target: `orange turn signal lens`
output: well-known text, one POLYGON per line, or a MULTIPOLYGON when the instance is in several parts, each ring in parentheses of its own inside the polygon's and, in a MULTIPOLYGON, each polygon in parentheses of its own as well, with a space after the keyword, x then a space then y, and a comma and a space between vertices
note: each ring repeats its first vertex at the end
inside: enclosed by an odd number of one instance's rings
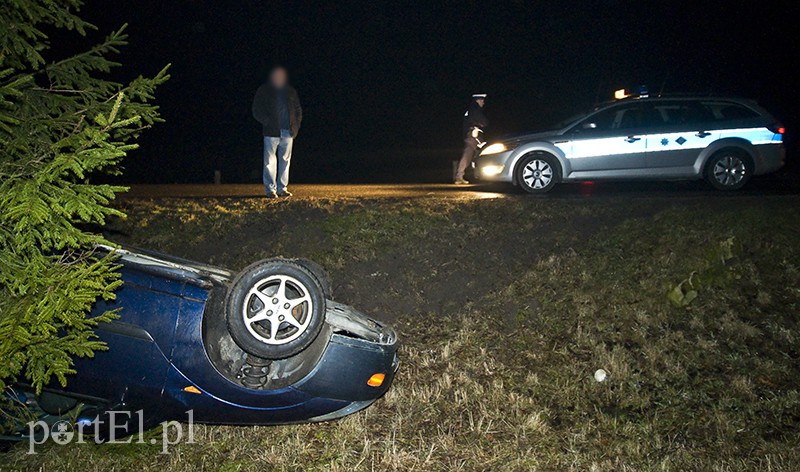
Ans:
POLYGON ((383 373, 376 373, 371 376, 367 382, 368 385, 372 387, 380 387, 384 381, 385 379, 385 374, 383 373))
POLYGON ((196 387, 191 385, 186 387, 182 390, 188 393, 199 394, 201 394, 201 391, 196 387))

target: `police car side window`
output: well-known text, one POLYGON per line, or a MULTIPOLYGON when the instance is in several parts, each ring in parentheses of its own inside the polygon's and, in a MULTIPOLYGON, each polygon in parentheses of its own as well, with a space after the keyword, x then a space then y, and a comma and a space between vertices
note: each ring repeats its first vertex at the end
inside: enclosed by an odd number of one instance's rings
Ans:
POLYGON ((614 107, 600 112, 590 117, 582 123, 581 127, 585 130, 592 130, 600 132, 604 132, 618 130, 625 130, 641 128, 647 126, 647 111, 644 106, 635 103, 634 105, 614 107))
POLYGON ((710 112, 698 102, 683 100, 685 101, 669 101, 659 102, 654 104, 655 114, 657 123, 663 126, 674 127, 696 127, 703 123, 713 119, 710 112))
POLYGON ((720 122, 745 120, 758 117, 759 115, 754 111, 746 107, 736 103, 726 102, 716 102, 711 101, 701 103, 708 112, 714 121, 720 122))

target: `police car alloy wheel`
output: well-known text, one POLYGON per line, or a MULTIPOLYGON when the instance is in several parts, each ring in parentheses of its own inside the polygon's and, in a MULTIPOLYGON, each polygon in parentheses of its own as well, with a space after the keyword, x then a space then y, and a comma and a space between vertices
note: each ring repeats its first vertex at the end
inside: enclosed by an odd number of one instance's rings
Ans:
POLYGON ((319 333, 324 323, 326 309, 325 292, 317 278, 311 270, 293 261, 276 259, 258 262, 243 270, 232 282, 225 305, 226 319, 229 333, 238 346, 249 354, 268 359, 280 359, 290 357, 302 351, 312 343, 319 333))
POLYGON ((752 175, 753 171, 752 160, 741 151, 734 149, 727 149, 715 153, 709 160, 706 166, 706 178, 711 185, 717 189, 722 190, 737 190, 741 188, 748 182, 752 175))
POLYGON ((517 166, 516 170, 517 176, 517 181, 526 192, 533 193, 543 193, 547 192, 553 188, 560 178, 560 169, 555 158, 546 154, 540 153, 536 153, 523 157, 517 166))

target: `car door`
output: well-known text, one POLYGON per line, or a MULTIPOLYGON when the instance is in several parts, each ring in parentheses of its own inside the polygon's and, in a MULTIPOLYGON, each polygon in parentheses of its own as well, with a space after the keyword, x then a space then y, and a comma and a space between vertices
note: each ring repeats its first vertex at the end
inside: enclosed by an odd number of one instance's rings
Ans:
POLYGON ((572 172, 577 173, 574 177, 613 176, 625 176, 626 172, 632 169, 645 168, 646 134, 652 111, 646 103, 641 101, 612 106, 587 117, 565 134, 570 140, 554 144, 563 151, 571 166, 572 172))
POLYGON ((666 100, 653 102, 656 123, 647 138, 648 143, 646 160, 648 168, 679 176, 685 174, 689 175, 695 173, 694 165, 701 151, 711 143, 719 138, 719 132, 710 124, 713 120, 708 109, 699 102, 694 100, 666 100))

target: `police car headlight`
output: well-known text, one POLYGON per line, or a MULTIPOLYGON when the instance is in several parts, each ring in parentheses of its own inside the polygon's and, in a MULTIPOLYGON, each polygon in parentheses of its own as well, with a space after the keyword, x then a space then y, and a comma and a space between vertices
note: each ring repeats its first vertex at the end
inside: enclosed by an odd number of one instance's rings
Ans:
POLYGON ((481 153, 481 155, 487 155, 500 153, 505 151, 508 149, 506 145, 502 143, 496 143, 490 145, 484 149, 481 153))

